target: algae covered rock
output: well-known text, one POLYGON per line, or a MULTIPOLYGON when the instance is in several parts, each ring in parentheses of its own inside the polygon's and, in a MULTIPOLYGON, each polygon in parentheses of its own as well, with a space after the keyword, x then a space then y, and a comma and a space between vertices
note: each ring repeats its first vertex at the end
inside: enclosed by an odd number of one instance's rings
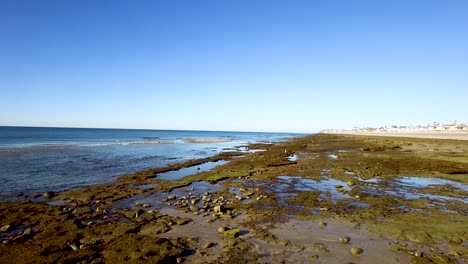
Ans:
POLYGON ((230 237, 234 238, 239 236, 240 234, 240 229, 236 228, 235 228, 228 230, 223 233, 224 236, 230 237))

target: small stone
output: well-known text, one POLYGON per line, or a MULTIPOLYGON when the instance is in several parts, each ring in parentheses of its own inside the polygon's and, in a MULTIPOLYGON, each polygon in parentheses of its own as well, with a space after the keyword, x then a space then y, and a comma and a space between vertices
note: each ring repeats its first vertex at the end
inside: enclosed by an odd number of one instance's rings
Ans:
POLYGON ((419 257, 423 257, 423 252, 417 251, 415 251, 414 254, 414 256, 419 257))
POLYGON ((79 247, 74 243, 70 243, 72 244, 67 244, 75 251, 79 249, 79 247))
POLYGON ((176 259, 177 264, 178 263, 181 263, 185 260, 183 258, 179 257, 176 259))
POLYGON ((175 195, 171 195, 167 197, 167 200, 176 200, 176 196, 175 195))
POLYGON ((6 239, 7 240, 3 240, 2 242, 4 245, 8 245, 10 242, 10 240, 6 239))
POLYGON ((360 196, 359 195, 355 195, 356 200, 357 199, 360 199, 360 196))
POLYGON ((136 206, 138 207, 142 205, 141 204, 140 202, 136 202, 135 205, 136 206))
POLYGON ((213 247, 215 244, 211 242, 206 243, 203 247, 205 249, 207 249, 213 247))
POLYGON ((354 186, 355 184, 355 183, 351 181, 347 181, 347 185, 350 187, 354 186))
POLYGON ((231 229, 228 227, 223 226, 218 228, 218 233, 222 233, 221 234, 231 229))
POLYGON ((144 211, 142 210, 137 210, 134 215, 135 218, 137 218, 142 215, 144 211))
POLYGON ((143 204, 144 209, 145 208, 149 208, 150 206, 151 205, 144 203, 146 204, 143 204))
POLYGON ((327 223, 322 221, 321 222, 320 220, 319 225, 321 228, 325 228, 327 225, 327 223))
POLYGON ((190 208, 191 211, 198 211, 199 209, 199 207, 195 205, 191 205, 190 208))
POLYGON ((33 232, 32 228, 26 228, 28 229, 24 230, 22 234, 25 235, 32 235, 33 233, 33 232))
POLYGON ((51 191, 49 192, 45 192, 43 195, 43 197, 47 199, 47 198, 51 198, 55 196, 55 193, 51 191))
POLYGON ((350 238, 348 237, 341 237, 337 240, 341 243, 344 244, 348 244, 350 240, 350 238))
POLYGON ((351 250, 350 249, 352 255, 358 256, 362 254, 363 253, 363 249, 355 247, 352 247, 351 250))
POLYGON ((0 228, 0 232, 9 232, 11 230, 12 226, 10 225, 6 225, 0 228))
POLYGON ((216 206, 213 208, 215 213, 223 213, 225 210, 223 205, 218 205, 220 206, 216 206))

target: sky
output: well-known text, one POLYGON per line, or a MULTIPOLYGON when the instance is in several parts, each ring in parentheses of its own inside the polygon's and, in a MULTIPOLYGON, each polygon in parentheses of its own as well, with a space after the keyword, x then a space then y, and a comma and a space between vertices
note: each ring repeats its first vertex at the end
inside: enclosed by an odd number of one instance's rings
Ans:
POLYGON ((232 0, 170 0, 166 1, 96 0, 67 1, 59 0, 1 0, 0 5, 0 126, 48 126, 246 131, 316 132, 322 129, 427 124, 433 122, 468 122, 468 1, 394 0, 389 1, 341 0, 280 1, 232 0))

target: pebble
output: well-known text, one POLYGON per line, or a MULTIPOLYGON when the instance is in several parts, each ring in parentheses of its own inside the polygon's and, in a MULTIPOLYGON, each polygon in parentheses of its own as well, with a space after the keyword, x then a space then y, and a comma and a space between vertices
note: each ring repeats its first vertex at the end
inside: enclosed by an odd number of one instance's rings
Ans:
POLYGON ((319 225, 321 228, 325 228, 327 225, 328 224, 322 221, 321 222, 320 220, 319 225))
POLYGON ((151 206, 148 204, 143 204, 144 209, 145 208, 149 208, 151 206))
POLYGON ((79 247, 74 243, 70 243, 72 244, 67 244, 75 251, 79 249, 79 247))
POLYGON ((222 233, 221 234, 225 232, 226 231, 230 230, 230 228, 228 227, 223 226, 218 228, 218 233, 222 233))
POLYGON ((351 251, 351 254, 357 256, 362 254, 363 252, 364 251, 360 248, 354 247, 352 247, 350 251, 351 251))
POLYGON ((205 249, 207 249, 213 247, 215 244, 211 242, 206 243, 203 247, 205 249))
POLYGON ((7 240, 3 240, 2 242, 5 246, 6 245, 10 243, 10 240, 6 239, 7 240))
POLYGON ((175 195, 171 195, 166 198, 169 200, 175 200, 176 198, 176 196, 175 195))
POLYGON ((50 191, 51 192, 45 192, 43 195, 44 198, 51 198, 55 196, 55 193, 50 191))
POLYGON ((140 202, 136 202, 135 205, 136 206, 138 207, 142 205, 141 204, 140 202))
POLYGON ((350 238, 348 237, 341 237, 337 240, 341 243, 344 244, 348 244, 350 240, 350 238))
POLYGON ((347 185, 350 187, 354 186, 355 184, 355 183, 351 181, 347 181, 347 185))
POLYGON ((10 225, 6 225, 0 228, 0 232, 9 232, 11 230, 12 226, 10 225))
POLYGON ((26 228, 28 229, 24 230, 22 234, 25 235, 32 235, 33 233, 33 232, 32 228, 26 228))

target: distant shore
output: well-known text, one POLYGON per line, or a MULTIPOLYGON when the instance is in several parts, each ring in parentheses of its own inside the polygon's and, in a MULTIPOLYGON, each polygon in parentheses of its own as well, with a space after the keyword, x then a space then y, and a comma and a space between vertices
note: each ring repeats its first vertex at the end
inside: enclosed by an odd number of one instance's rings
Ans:
POLYGON ((409 131, 402 131, 380 132, 365 132, 349 130, 325 130, 320 133, 329 134, 340 134, 361 135, 376 136, 399 137, 424 138, 441 139, 466 140, 468 140, 468 131, 413 131, 415 132, 409 131))

